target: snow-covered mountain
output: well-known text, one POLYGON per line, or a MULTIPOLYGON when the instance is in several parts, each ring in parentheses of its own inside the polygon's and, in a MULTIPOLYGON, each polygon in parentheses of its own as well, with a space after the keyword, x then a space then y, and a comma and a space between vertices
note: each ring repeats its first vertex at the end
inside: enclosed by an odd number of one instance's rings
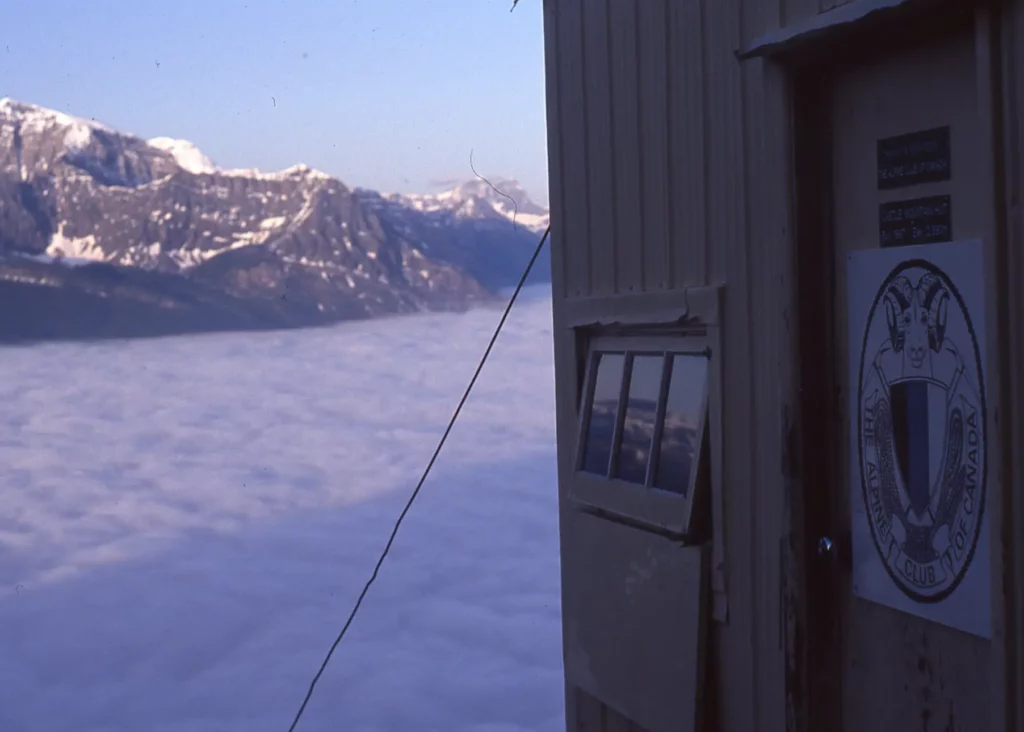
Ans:
POLYGON ((165 152, 172 156, 177 164, 183 169, 194 174, 210 174, 219 172, 214 163, 191 142, 167 137, 157 137, 147 141, 149 145, 165 152))
POLYGON ((549 212, 531 200, 518 181, 502 179, 490 181, 474 179, 437 194, 427 195, 407 195, 393 194, 385 196, 389 200, 422 212, 446 212, 461 218, 478 219, 496 219, 500 221, 511 221, 520 226, 540 233, 549 225, 549 212))
POLYGON ((146 140, 91 121, 33 105, 0 99, 0 295, 24 315, 0 323, 0 338, 141 334, 237 327, 281 327, 420 310, 458 308, 490 298, 497 289, 515 282, 529 257, 546 214, 512 181, 498 184, 521 208, 512 225, 512 202, 478 181, 435 196, 386 196, 348 186, 326 174, 301 164, 276 173, 222 169, 190 142, 164 137, 146 140))

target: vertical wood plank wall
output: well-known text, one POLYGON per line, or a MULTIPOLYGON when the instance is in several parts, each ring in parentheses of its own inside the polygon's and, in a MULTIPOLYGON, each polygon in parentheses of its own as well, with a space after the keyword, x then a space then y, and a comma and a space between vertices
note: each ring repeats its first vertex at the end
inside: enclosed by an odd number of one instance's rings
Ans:
MULTIPOLYGON (((789 108, 785 75, 767 61, 738 61, 734 52, 760 34, 844 4, 850 0, 544 0, 556 373, 562 544, 573 541, 573 522, 566 505, 576 425, 578 345, 564 318, 566 303, 588 297, 652 292, 725 283, 723 329, 724 523, 729 621, 711 626, 717 727, 725 732, 787 729, 785 618, 780 616, 791 485, 783 460, 788 415, 797 414, 792 320, 793 262, 789 108)), ((1024 221, 1021 209, 1024 125, 1017 111, 1024 89, 1024 3, 1004 0, 1003 63, 1004 70, 1008 279, 1024 282, 1024 221)), ((1010 286, 1007 304, 1012 341, 1008 357, 1011 434, 1019 440, 1024 424, 1024 289, 1010 286)), ((612 732, 631 727, 594 698, 566 684, 568 728, 612 732)), ((1024 699, 1024 621, 1018 618, 1008 631, 1017 653, 1009 676, 1024 699)), ((1024 498, 1012 503, 1014 536, 1024 527, 1024 498)), ((1020 541, 1008 567, 1019 576, 1024 565, 1020 541)), ((1013 459, 1013 475, 1024 469, 1019 450, 1013 459)), ((1015 583, 1015 600, 1024 606, 1024 586, 1015 583)), ((1016 718, 1016 729, 1024 731, 1024 719, 1016 718)))
MULTIPOLYGON (((545 0, 545 16, 555 320, 561 490, 568 484, 576 409, 576 343, 561 320, 564 303, 575 299, 726 283, 723 339, 725 459, 725 529, 729 622, 712 626, 718 698, 727 700, 716 713, 721 730, 785 729, 785 657, 779 605, 785 505, 781 457, 781 421, 788 393, 779 386, 789 353, 784 336, 788 275, 788 109, 781 77, 767 81, 762 61, 739 63, 734 53, 744 43, 785 21, 820 12, 822 0, 545 0), (752 374, 750 363, 764 363, 765 369, 752 374)), ((570 728, 616 730, 616 714, 570 686, 566 692, 570 728)), ((573 522, 563 509, 562 544, 572 541, 573 522)))

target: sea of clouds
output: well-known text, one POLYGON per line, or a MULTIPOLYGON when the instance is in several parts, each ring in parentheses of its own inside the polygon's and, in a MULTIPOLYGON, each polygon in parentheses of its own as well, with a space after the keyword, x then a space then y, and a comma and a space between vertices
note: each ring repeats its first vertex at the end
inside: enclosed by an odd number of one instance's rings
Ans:
MULTIPOLYGON (((484 308, 464 314, 422 315, 300 331, 208 335, 117 342, 49 344, 0 349, 0 728, 15 732, 285 732, 319 664, 361 589, 501 314, 484 308)), ((564 729, 560 623, 550 301, 543 288, 530 291, 514 311, 480 380, 348 635, 320 682, 298 730, 498 731, 564 729)))

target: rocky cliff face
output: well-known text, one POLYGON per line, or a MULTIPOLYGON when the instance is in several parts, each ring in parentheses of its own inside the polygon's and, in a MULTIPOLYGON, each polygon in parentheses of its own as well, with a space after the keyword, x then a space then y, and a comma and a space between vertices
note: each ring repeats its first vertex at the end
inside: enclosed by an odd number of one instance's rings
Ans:
POLYGON ((166 138, 145 141, 102 125, 23 103, 0 100, 0 305, 0 339, 145 335, 228 328, 292 327, 414 311, 460 308, 489 299, 498 289, 515 283, 533 250, 546 215, 512 184, 509 188, 524 201, 524 222, 514 224, 505 213, 509 202, 491 191, 464 187, 433 197, 388 196, 349 188, 336 179, 302 165, 273 174, 219 169, 190 143, 166 138))

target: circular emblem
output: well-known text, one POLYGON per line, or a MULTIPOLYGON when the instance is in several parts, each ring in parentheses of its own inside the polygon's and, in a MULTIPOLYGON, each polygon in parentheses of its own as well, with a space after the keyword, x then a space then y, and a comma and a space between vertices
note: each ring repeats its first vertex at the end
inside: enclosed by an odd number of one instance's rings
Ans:
POLYGON ((948 275, 927 261, 915 260, 902 263, 887 275, 872 303, 863 337, 858 382, 858 447, 863 498, 874 544, 889 575, 902 592, 917 602, 938 602, 952 594, 970 567, 980 532, 986 492, 986 413, 980 352, 968 310, 948 275))

